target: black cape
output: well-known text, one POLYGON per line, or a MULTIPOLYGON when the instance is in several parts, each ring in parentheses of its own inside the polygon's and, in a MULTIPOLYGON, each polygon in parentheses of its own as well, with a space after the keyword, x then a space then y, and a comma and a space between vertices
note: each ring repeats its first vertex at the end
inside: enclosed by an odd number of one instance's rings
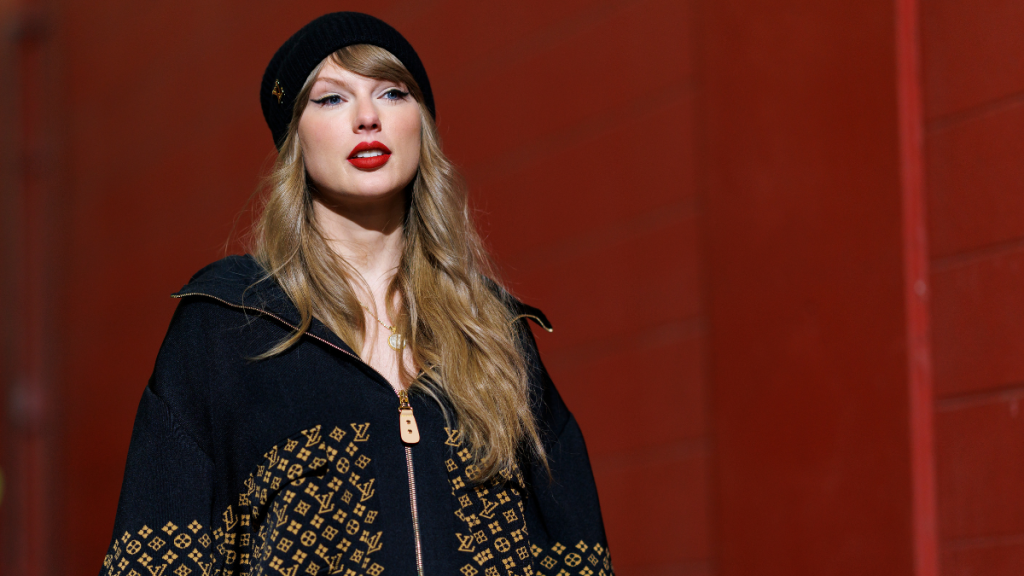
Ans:
POLYGON ((547 328, 543 313, 516 302, 526 336, 534 407, 549 457, 551 479, 538 461, 523 462, 519 470, 479 486, 470 482, 472 462, 456 428, 446 428, 441 406, 423 394, 409 393, 422 440, 413 446, 401 442, 397 396, 390 384, 317 320, 300 343, 273 359, 251 360, 290 333, 300 318, 285 295, 250 256, 233 256, 204 267, 176 296, 181 298, 140 403, 133 430, 112 540, 100 574, 110 576, 414 575, 443 576, 569 575, 613 575, 594 481, 582 433, 545 371, 526 323, 528 316, 547 328))

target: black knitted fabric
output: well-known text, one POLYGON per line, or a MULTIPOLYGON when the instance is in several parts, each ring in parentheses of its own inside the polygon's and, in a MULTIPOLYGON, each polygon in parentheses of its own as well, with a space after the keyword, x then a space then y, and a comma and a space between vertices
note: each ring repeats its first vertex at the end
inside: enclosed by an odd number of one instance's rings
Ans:
MULTIPOLYGON (((436 400, 417 386, 407 393, 422 438, 415 445, 402 442, 398 395, 390 383, 316 318, 304 337, 283 354, 258 361, 254 359, 291 334, 301 317, 282 290, 250 256, 232 256, 204 268, 177 294, 181 299, 141 399, 130 444, 113 534, 100 576, 407 576, 419 573, 434 576, 613 576, 596 488, 582 432, 543 365, 526 318, 549 326, 542 312, 516 301, 509 301, 524 348, 532 409, 550 466, 550 477, 541 462, 524 450, 511 473, 481 485, 472 481, 474 462, 453 407, 443 394, 436 400)), ((653 479, 636 478, 638 491, 653 479)))
POLYGON ((266 121, 271 130, 276 147, 280 148, 286 136, 296 97, 309 74, 322 60, 340 48, 356 44, 370 44, 386 49, 398 58, 410 72, 422 91, 426 106, 432 115, 436 116, 434 101, 426 71, 414 49, 399 32, 386 23, 370 15, 354 12, 335 12, 318 17, 293 34, 277 51, 266 68, 262 81, 260 93, 261 106, 266 121), (283 93, 279 100, 274 87, 278 85, 283 93))

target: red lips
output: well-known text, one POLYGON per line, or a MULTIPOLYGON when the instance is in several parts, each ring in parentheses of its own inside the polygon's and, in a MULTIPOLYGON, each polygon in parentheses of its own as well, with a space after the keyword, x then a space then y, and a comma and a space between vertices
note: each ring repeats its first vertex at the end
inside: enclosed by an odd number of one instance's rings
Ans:
POLYGON ((383 144, 377 141, 359 143, 350 153, 348 160, 354 167, 364 170, 370 170, 378 168, 387 163, 391 155, 391 151, 383 144), (361 152, 367 151, 378 154, 368 156, 364 155, 357 157, 361 152))

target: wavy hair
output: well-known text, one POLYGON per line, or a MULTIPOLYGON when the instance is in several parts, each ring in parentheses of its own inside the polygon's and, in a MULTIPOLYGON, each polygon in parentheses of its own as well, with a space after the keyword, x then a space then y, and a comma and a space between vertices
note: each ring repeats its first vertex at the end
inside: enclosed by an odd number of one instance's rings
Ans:
MULTIPOLYGON (((513 471, 520 451, 529 452, 547 462, 531 407, 523 337, 515 317, 508 292, 492 281, 495 269, 471 218, 465 186, 451 162, 443 154, 434 120, 424 105, 421 89, 403 64, 389 51, 362 43, 343 48, 327 57, 338 66, 360 75, 404 84, 420 107, 421 145, 418 171, 407 191, 407 208, 402 230, 404 244, 398 268, 385 296, 386 310, 406 339, 421 374, 415 375, 400 361, 402 376, 443 406, 450 404, 462 436, 473 454, 477 481, 513 471)), ((327 58, 309 76, 296 99, 289 130, 270 173, 264 178, 265 204, 253 232, 255 258, 286 293, 302 317, 296 330, 262 356, 269 357, 283 352, 301 339, 315 316, 355 350, 362 350, 366 329, 364 312, 352 286, 362 281, 357 272, 330 248, 314 216, 314 193, 309 184, 297 129, 313 84, 327 58)))

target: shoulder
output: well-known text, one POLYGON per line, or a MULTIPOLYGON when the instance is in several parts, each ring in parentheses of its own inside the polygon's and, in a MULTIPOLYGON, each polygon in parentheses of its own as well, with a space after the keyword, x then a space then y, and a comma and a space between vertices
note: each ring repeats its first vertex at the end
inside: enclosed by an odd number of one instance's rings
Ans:
POLYGON ((263 269, 250 254, 228 256, 207 265, 194 274, 184 286, 172 296, 181 297, 191 294, 211 294, 221 296, 240 297, 249 287, 266 279, 267 275, 263 269))
POLYGON ((267 275, 251 255, 232 255, 208 264, 195 273, 177 292, 170 296, 180 301, 171 322, 167 339, 172 340, 178 336, 184 336, 186 341, 200 343, 210 328, 223 322, 238 323, 238 317, 244 313, 245 295, 267 275))
POLYGON ((178 302, 158 353, 148 388, 174 416, 175 420, 197 438, 205 450, 211 434, 208 421, 211 398, 220 397, 237 384, 238 374, 253 358, 267 349, 286 332, 272 322, 263 321, 260 314, 242 305, 247 289, 262 277, 262 270, 250 256, 231 256, 207 265, 192 276, 182 289, 172 295, 178 302))
POLYGON ((553 326, 544 312, 538 308, 525 303, 496 283, 488 279, 488 284, 491 289, 505 304, 511 315, 511 319, 519 335, 519 340, 526 364, 530 389, 531 407, 544 443, 550 446, 562 433, 573 417, 561 397, 542 360, 537 342, 528 324, 532 322, 547 332, 553 332, 553 326))
POLYGON ((211 366, 229 365, 228 361, 260 354, 273 342, 282 337, 282 329, 273 322, 261 321, 269 310, 268 301, 283 299, 275 289, 278 285, 264 273, 262 268, 251 255, 228 256, 202 268, 177 292, 171 295, 178 303, 158 356, 158 369, 166 363, 185 363, 195 367, 212 360, 211 366))
POLYGON ((290 300, 275 279, 271 277, 251 254, 227 256, 202 268, 176 293, 171 296, 180 299, 184 302, 200 301, 204 300, 234 309, 246 316, 261 315, 275 318, 281 322, 294 326, 300 322, 299 314, 290 300))

